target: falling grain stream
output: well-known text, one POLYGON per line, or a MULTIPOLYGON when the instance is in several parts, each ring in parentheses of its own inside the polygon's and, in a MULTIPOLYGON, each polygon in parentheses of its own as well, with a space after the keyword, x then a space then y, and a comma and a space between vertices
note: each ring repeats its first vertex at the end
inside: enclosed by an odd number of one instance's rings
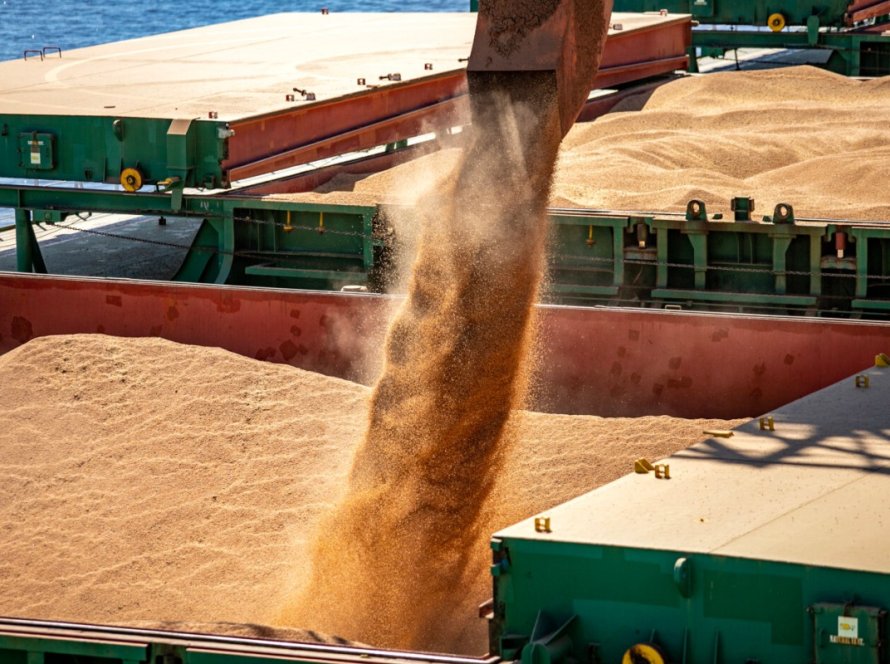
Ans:
MULTIPOLYGON (((388 332, 385 368, 374 390, 366 434, 354 460, 346 495, 319 532, 314 550, 312 579, 302 598, 289 612, 288 621, 369 643, 402 648, 446 649, 453 640, 453 628, 467 617, 450 615, 459 586, 465 581, 468 546, 477 541, 476 520, 494 479, 505 444, 505 429, 511 411, 519 406, 524 393, 533 326, 531 312, 541 280, 547 231, 545 212, 562 132, 557 75, 553 72, 503 72, 469 76, 473 123, 455 179, 418 206, 424 216, 424 228, 405 303, 388 332)), ((493 2, 479 9, 490 15, 492 47, 509 55, 526 34, 544 22, 559 2, 493 2)), ((594 67, 572 93, 587 95, 602 40, 594 53, 582 53, 594 67)), ((587 18, 602 17, 602 4, 577 1, 587 18)), ((602 34, 602 18, 586 26, 593 34, 602 34)))

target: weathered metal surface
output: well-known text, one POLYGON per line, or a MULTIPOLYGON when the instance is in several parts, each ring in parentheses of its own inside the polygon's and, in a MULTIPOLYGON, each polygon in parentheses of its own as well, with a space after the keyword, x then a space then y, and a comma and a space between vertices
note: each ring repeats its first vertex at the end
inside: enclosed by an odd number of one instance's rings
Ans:
POLYGON ((233 194, 251 196, 265 196, 271 194, 311 192, 338 175, 367 175, 385 170, 440 149, 443 145, 438 141, 431 141, 392 151, 381 152, 346 162, 316 168, 296 174, 263 181, 233 190, 233 194))
MULTIPOLYGON (((633 14, 616 12, 611 17, 611 28, 601 63, 601 69, 605 73, 611 68, 659 61, 683 56, 691 43, 690 18, 688 14, 633 14)), ((598 87, 609 87, 598 83, 598 87)))
POLYGON ((544 365, 545 398, 548 409, 571 413, 597 413, 607 415, 673 414, 691 417, 741 417, 764 412, 806 395, 872 363, 875 354, 890 346, 890 324, 763 316, 699 314, 650 310, 585 309, 568 307, 543 308, 542 337, 547 341, 544 365))
MULTIPOLYGON (((890 348, 890 326, 881 323, 633 310, 541 306, 539 310, 543 348, 541 367, 541 400, 535 407, 560 412, 628 416, 659 413, 698 417, 737 417, 760 413, 807 394, 871 363, 875 354, 890 348)), ((157 336, 184 343, 221 347, 249 357, 278 362, 362 382, 371 382, 376 374, 388 317, 400 300, 383 296, 52 277, 0 273, 0 352, 7 351, 37 336, 77 333, 104 333, 123 336, 157 336)))
POLYGON ((353 380, 361 380, 366 374, 363 363, 368 346, 382 339, 389 301, 385 298, 282 290, 196 286, 180 284, 30 276, 0 273, 0 349, 4 352, 36 336, 76 333, 104 333, 122 336, 156 336, 184 343, 221 347, 252 358, 281 362, 353 380))

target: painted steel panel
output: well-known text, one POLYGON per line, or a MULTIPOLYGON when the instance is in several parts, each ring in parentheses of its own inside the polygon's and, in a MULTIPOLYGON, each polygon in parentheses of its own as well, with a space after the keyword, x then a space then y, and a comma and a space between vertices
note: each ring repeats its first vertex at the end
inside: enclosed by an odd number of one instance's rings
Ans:
MULTIPOLYGON (((495 556, 500 570, 495 579, 495 606, 492 649, 500 649, 504 659, 517 659, 537 623, 556 628, 573 618, 563 652, 577 661, 618 662, 632 645, 651 642, 663 652, 665 661, 694 664, 740 662, 759 662, 763 664, 800 664, 814 661, 816 633, 809 608, 822 603, 849 604, 854 612, 858 606, 886 607, 890 598, 890 575, 689 553, 682 549, 670 551, 640 550, 630 548, 506 539, 495 543, 495 556), (692 581, 685 591, 677 584, 677 566, 685 568, 692 581)), ((643 514, 627 515, 642 530, 662 513, 656 505, 643 514)), ((822 661, 858 661, 855 647, 847 646, 850 659, 822 661)), ((825 640, 838 632, 836 620, 833 630, 825 635, 825 640)), ((546 629, 537 634, 546 647, 546 629)))
MULTIPOLYGON (((538 409, 567 413, 631 416, 654 414, 726 418, 760 414, 830 384, 871 363, 876 353, 890 350, 890 323, 675 312, 652 310, 542 306, 538 308, 540 339, 538 409)), ((256 359, 280 362, 368 384, 377 374, 387 321, 400 299, 386 296, 61 277, 0 273, 0 352, 5 352, 33 338, 52 334, 103 333, 124 336, 160 336, 177 342, 220 347, 256 359)))
POLYGON ((890 410, 890 368, 874 368, 862 373, 870 379, 870 387, 858 387, 852 376, 770 413, 774 424, 761 430, 759 418, 736 428, 731 437, 715 437, 661 460, 650 460, 653 464, 669 466, 669 479, 658 479, 654 473, 634 473, 628 466, 628 475, 537 516, 551 519, 549 530, 537 532, 534 517, 501 531, 495 537, 531 539, 647 549, 672 550, 890 574, 884 524, 890 511, 890 410), (660 515, 641 528, 639 520, 627 518, 629 514, 643 514, 657 504, 660 515))

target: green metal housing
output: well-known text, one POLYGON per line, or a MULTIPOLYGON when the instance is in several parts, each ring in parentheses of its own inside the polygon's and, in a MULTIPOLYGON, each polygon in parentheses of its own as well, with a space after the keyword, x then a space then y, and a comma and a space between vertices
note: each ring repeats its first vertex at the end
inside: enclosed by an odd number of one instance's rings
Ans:
POLYGON ((496 647, 505 660, 521 659, 526 664, 532 652, 531 643, 540 642, 548 654, 534 657, 536 664, 569 660, 593 664, 621 661, 622 654, 637 643, 656 643, 668 662, 691 663, 751 662, 780 664, 886 662, 886 614, 883 608, 890 604, 890 579, 887 575, 673 551, 661 551, 564 543, 556 544, 508 538, 494 541, 496 602, 492 625, 496 647), (859 645, 831 642, 838 633, 838 617, 859 615, 859 645), (572 644, 562 653, 555 652, 553 634, 567 624, 562 634, 572 644))
POLYGON ((750 213, 739 210, 733 220, 724 220, 720 214, 709 215, 700 201, 691 201, 686 216, 661 214, 625 216, 554 209, 550 259, 549 299, 562 303, 607 303, 637 306, 674 306, 697 309, 831 315, 870 315, 890 311, 890 226, 885 222, 806 221, 794 218, 791 206, 778 206, 785 215, 774 214, 759 221, 749 219, 750 213))
MULTIPOLYGON (((886 221, 864 222, 796 219, 791 206, 784 204, 759 221, 751 219, 750 199, 734 199, 732 220, 707 212, 701 201, 691 201, 686 214, 657 214, 633 215, 566 209, 551 209, 551 244, 546 301, 567 304, 604 304, 725 311, 885 318, 890 315, 890 225, 886 221)), ((322 289, 339 289, 349 285, 385 292, 390 282, 399 237, 387 219, 396 211, 388 207, 327 205, 231 196, 182 196, 180 189, 169 193, 127 193, 29 187, 0 187, 0 206, 17 208, 18 270, 42 272, 48 270, 30 224, 55 223, 71 212, 118 212, 145 215, 194 217, 201 226, 176 279, 192 282, 322 289)))
POLYGON ((0 114, 0 178, 34 178, 86 182, 119 183, 122 171, 127 168, 138 168, 147 184, 177 177, 184 186, 214 188, 227 186, 221 164, 226 157, 227 141, 230 135, 226 122, 211 120, 173 120, 144 118, 48 115, 20 115, 0 114))
POLYGON ((890 74, 890 37, 879 34, 860 33, 839 31, 833 32, 820 31, 818 21, 812 16, 807 31, 792 32, 788 31, 777 32, 742 30, 692 30, 692 48, 690 52, 690 72, 698 72, 697 55, 722 57, 727 50, 742 48, 787 49, 813 49, 829 55, 822 67, 841 75, 878 77, 890 74))
POLYGON ((849 0, 637 0, 615 0, 614 11, 632 12, 658 11, 665 8, 672 13, 687 13, 703 24, 766 26, 768 18, 777 12, 783 15, 787 25, 806 26, 810 16, 817 16, 820 26, 844 27, 849 0))
MULTIPOLYGON (((882 76, 890 74, 890 37, 875 33, 850 32, 848 23, 850 2, 846 0, 706 0, 615 0, 613 10, 617 12, 657 12, 665 10, 671 13, 690 14, 696 22, 720 29, 693 29, 692 45, 689 51, 689 72, 698 72, 698 58, 702 56, 723 57, 727 51, 742 48, 783 49, 814 49, 829 54, 822 67, 846 76, 882 76), (786 28, 775 32, 767 29, 769 18, 779 13, 787 26, 797 26, 807 29, 793 31, 786 28)), ((877 23, 890 25, 890 15, 873 17, 877 23)), ((470 0, 470 11, 478 11, 478 0, 470 0)))

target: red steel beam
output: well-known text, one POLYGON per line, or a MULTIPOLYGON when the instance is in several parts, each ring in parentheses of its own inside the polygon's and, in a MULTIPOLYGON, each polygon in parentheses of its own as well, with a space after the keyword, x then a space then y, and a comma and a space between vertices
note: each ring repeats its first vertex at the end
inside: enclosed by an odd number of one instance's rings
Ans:
POLYGON ((229 180, 234 181, 266 174, 296 165, 370 148, 412 137, 428 132, 461 124, 466 113, 466 96, 460 96, 377 122, 329 138, 304 145, 229 170, 229 180))
MULTIPOLYGON (((466 77, 464 69, 396 85, 388 85, 321 103, 303 106, 281 113, 273 113, 233 123, 235 134, 229 142, 229 156, 223 164, 230 182, 265 174, 321 159, 409 138, 438 128, 462 123, 465 114, 466 77)), ((594 89, 606 88, 654 77, 687 67, 686 51, 691 42, 691 26, 689 17, 679 17, 674 20, 612 33, 607 40, 600 68, 594 83, 594 89)))
MULTIPOLYGON (((360 175, 367 175, 391 168, 447 146, 451 144, 440 139, 391 152, 387 152, 344 163, 313 169, 309 171, 260 183, 232 191, 233 195, 257 195, 262 196, 279 193, 296 193, 313 191, 339 174, 360 175)), ((584 106, 578 118, 577 122, 589 122, 609 112, 616 104, 629 97, 649 93, 675 78, 663 77, 660 79, 610 92, 609 94, 591 99, 584 106)))
MULTIPOLYGON (((605 45, 600 70, 653 61, 683 56, 691 45, 691 20, 689 16, 681 16, 672 20, 630 30, 610 33, 605 45)), ((600 85, 596 87, 608 87, 600 85)))
MULTIPOLYGON (((856 8, 855 10, 848 14, 848 24, 856 23, 880 16, 890 14, 890 0, 883 1, 868 5, 864 5, 860 8, 856 8)), ((890 26, 885 25, 884 29, 890 29, 890 26)))
POLYGON ((429 153, 436 151, 443 146, 439 140, 419 144, 391 152, 385 152, 346 163, 317 168, 298 174, 255 184, 244 188, 230 191, 232 195, 264 196, 279 193, 292 193, 311 192, 340 174, 357 175, 367 175, 389 169, 429 153))
POLYGON ((577 122, 589 122, 611 111, 613 107, 623 100, 639 95, 649 96, 657 88, 677 78, 666 76, 659 79, 638 85, 623 88, 589 100, 579 115, 577 122))
POLYGON ((595 89, 609 88, 625 84, 630 82, 643 80, 671 73, 675 71, 688 68, 688 58, 685 54, 681 56, 611 67, 600 71, 595 81, 595 89))
POLYGON ((229 155, 223 164, 223 169, 230 170, 302 146, 357 129, 465 94, 465 75, 461 69, 404 83, 389 84, 331 100, 298 107, 289 111, 271 113, 232 123, 235 134, 229 141, 229 155))
MULTIPOLYGON (((538 310, 544 359, 541 363, 541 399, 534 407, 555 412, 626 416, 653 414, 726 418, 759 415, 871 366, 877 353, 890 351, 890 324, 864 321, 670 312, 651 310, 541 306, 538 310)), ((0 352, 7 351, 35 337, 54 334, 101 333, 123 336, 154 336, 184 343, 220 347, 256 359, 287 363, 310 370, 368 383, 376 376, 387 322, 399 299, 381 296, 26 275, 0 272, 0 352)))
MULTIPOLYGON (((339 174, 360 175, 367 175, 391 168, 449 145, 440 139, 391 152, 383 153, 344 163, 318 168, 302 173, 275 179, 232 191, 236 195, 267 195, 279 193, 296 193, 313 191, 339 174)), ((593 98, 586 103, 577 119, 578 123, 591 121, 607 113, 617 104, 628 97, 650 93, 674 78, 662 76, 660 79, 613 91, 606 95, 593 98)))

